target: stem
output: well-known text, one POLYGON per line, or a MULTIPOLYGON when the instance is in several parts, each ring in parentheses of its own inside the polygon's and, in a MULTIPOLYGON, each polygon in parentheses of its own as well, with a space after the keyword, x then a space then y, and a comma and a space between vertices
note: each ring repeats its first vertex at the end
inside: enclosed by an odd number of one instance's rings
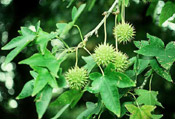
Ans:
POLYGON ((78 30, 80 34, 81 39, 83 42, 83 36, 81 31, 78 25, 74 25, 78 30))
POLYGON ((122 3, 122 8, 121 12, 122 18, 122 23, 125 23, 125 0, 123 0, 122 3))
MULTIPOLYGON (((101 66, 97 64, 103 76, 104 76, 104 72, 101 66)), ((92 56, 92 55, 89 50, 85 47, 84 48, 84 49, 88 54, 92 56)))
POLYGON ((130 92, 127 92, 132 95, 138 107, 139 107, 139 105, 137 101, 136 102, 136 98, 134 94, 130 92))
POLYGON ((108 18, 114 8, 118 3, 118 0, 115 0, 111 7, 107 12, 106 16, 102 19, 101 21, 93 30, 86 34, 84 40, 86 40, 90 37, 91 37, 95 32, 96 36, 99 29, 103 24, 105 20, 105 17, 106 17, 106 20, 108 18))
POLYGON ((105 15, 104 26, 104 32, 105 34, 104 43, 106 46, 107 36, 106 25, 106 21, 107 17, 106 19, 106 13, 103 15, 105 15))
MULTIPOLYGON (((117 37, 115 37, 116 49, 117 52, 118 50, 118 44, 117 37)), ((115 28, 117 25, 117 20, 118 14, 116 14, 115 17, 115 28)))
POLYGON ((151 91, 151 84, 153 76, 154 75, 151 75, 149 85, 149 91, 151 91))
POLYGON ((79 66, 78 65, 78 47, 76 47, 76 60, 75 67, 79 66))
POLYGON ((56 36, 56 38, 60 40, 66 47, 67 48, 69 49, 70 48, 66 42, 62 39, 60 37, 56 36))
POLYGON ((146 77, 141 86, 137 88, 139 89, 143 89, 147 82, 149 77, 146 77))

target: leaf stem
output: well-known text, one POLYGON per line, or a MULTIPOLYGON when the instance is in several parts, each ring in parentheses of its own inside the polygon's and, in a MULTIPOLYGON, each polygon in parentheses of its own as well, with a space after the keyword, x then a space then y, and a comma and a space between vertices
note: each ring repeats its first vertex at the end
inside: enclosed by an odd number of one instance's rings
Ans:
POLYGON ((79 66, 78 65, 78 47, 76 47, 76 60, 75 67, 79 66))
POLYGON ((107 38, 107 33, 106 26, 106 22, 107 16, 106 18, 107 12, 105 12, 102 14, 106 17, 103 18, 105 18, 104 23, 104 35, 105 35, 104 39, 104 43, 106 46, 107 38))
POLYGON ((149 85, 149 91, 151 91, 151 86, 153 75, 151 75, 149 85))
POLYGON ((55 37, 60 40, 66 47, 67 48, 69 49, 70 48, 66 42, 58 36, 55 37))
MULTIPOLYGON (((101 66, 97 64, 103 76, 104 76, 104 72, 101 66)), ((90 55, 92 56, 92 55, 89 50, 85 47, 83 47, 86 52, 90 55)))
POLYGON ((117 4, 118 4, 118 0, 115 0, 111 7, 110 8, 107 12, 107 14, 95 28, 85 35, 84 40, 88 40, 89 36, 90 37, 95 33, 97 35, 99 29, 103 24, 105 20, 106 19, 107 19, 112 12, 112 11, 117 4), (106 18, 105 19, 105 17, 106 17, 106 18))
POLYGON ((122 23, 125 23, 125 0, 123 0, 122 3, 122 8, 121 12, 122 18, 122 23))
POLYGON ((82 33, 78 25, 74 25, 78 30, 80 34, 81 40, 83 41, 84 40, 83 37, 82 33))
POLYGON ((130 92, 128 92, 129 95, 130 93, 133 97, 138 107, 139 107, 139 105, 137 101, 136 102, 136 98, 134 94, 130 92))

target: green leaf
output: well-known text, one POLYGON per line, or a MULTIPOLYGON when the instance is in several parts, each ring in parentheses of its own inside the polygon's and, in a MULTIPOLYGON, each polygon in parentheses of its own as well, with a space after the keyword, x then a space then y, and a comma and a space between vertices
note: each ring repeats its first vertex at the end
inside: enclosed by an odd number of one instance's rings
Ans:
POLYGON ((139 95, 139 96, 136 101, 140 104, 151 105, 155 106, 155 105, 163 107, 160 102, 158 102, 157 98, 158 92, 154 91, 151 91, 142 89, 139 89, 135 90, 136 94, 139 95))
POLYGON ((69 104, 65 105, 62 109, 60 109, 56 115, 52 118, 50 119, 58 119, 62 114, 70 105, 71 104, 69 104))
POLYGON ((21 45, 12 50, 6 57, 5 62, 5 64, 7 64, 13 60, 23 49, 27 46, 29 42, 23 45, 21 45))
POLYGON ((88 6, 87 4, 88 10, 89 11, 91 11, 94 6, 96 2, 96 0, 88 0, 88 4, 87 2, 88 6))
POLYGON ((163 115, 152 115, 152 118, 155 119, 159 119, 163 117, 163 115))
POLYGON ((77 99, 78 95, 82 95, 83 94, 79 91, 75 90, 70 90, 66 91, 63 93, 53 102, 51 104, 52 107, 57 106, 57 108, 60 107, 62 107, 66 105, 66 104, 70 104, 70 106, 73 102, 74 101, 77 99))
POLYGON ((66 86, 66 82, 67 83, 65 78, 63 74, 62 75, 62 70, 61 67, 58 73, 58 77, 60 78, 57 79, 57 83, 60 88, 62 88, 66 86))
POLYGON ((74 20, 72 21, 76 21, 83 11, 85 9, 86 5, 87 4, 82 4, 78 9, 74 17, 74 20))
POLYGON ((173 16, 173 15, 175 12, 175 4, 173 2, 169 1, 167 2, 166 3, 164 7, 163 7, 161 12, 159 20, 159 24, 162 25, 166 20, 172 16, 173 16))
POLYGON ((34 40, 35 36, 36 36, 34 32, 29 29, 25 27, 22 27, 21 30, 22 36, 19 36, 13 39, 7 44, 3 47, 2 46, 2 50, 8 50, 13 49, 9 54, 7 56, 5 60, 5 64, 7 64, 11 61, 25 48, 30 42, 34 40), (12 48, 16 48, 14 49, 12 48))
POLYGON ((134 64, 136 68, 136 75, 138 75, 142 73, 148 66, 150 62, 149 60, 141 59, 137 59, 137 63, 136 61, 135 64, 134 64))
POLYGON ((147 41, 142 40, 140 41, 134 41, 135 46, 140 49, 143 47, 147 46, 148 44, 149 46, 149 42, 147 41))
POLYGON ((120 103, 118 89, 116 84, 112 81, 111 80, 109 77, 105 76, 104 76, 100 79, 102 80, 101 82, 100 89, 100 93, 105 106, 106 106, 107 110, 108 109, 119 117, 120 117, 121 110, 120 107, 120 103))
POLYGON ((14 38, 7 44, 3 47, 2 46, 2 50, 9 50, 16 47, 21 45, 22 44, 26 42, 27 38, 28 37, 21 36, 17 36, 19 37, 14 38))
POLYGON ((115 73, 117 80, 117 87, 121 88, 134 87, 136 86, 134 81, 132 80, 126 75, 124 73, 116 72, 116 75, 115 73))
POLYGON ((86 56, 88 57, 82 56, 82 58, 86 63, 87 64, 83 67, 88 70, 89 74, 91 72, 94 67, 95 67, 96 63, 92 57, 93 56, 86 56))
POLYGON ((166 69, 170 69, 170 68, 175 60, 175 42, 173 41, 167 44, 166 48, 164 50, 164 45, 163 41, 160 41, 162 40, 158 38, 150 35, 148 33, 147 37, 151 40, 149 40, 149 45, 147 45, 143 47, 137 51, 136 52, 136 53, 141 54, 147 56, 155 56, 160 64, 162 64, 160 65, 166 69))
POLYGON ((58 77, 57 74, 60 67, 61 62, 64 60, 63 58, 58 60, 50 53, 51 52, 47 50, 44 55, 43 55, 39 53, 37 53, 27 59, 24 60, 19 62, 19 64, 27 64, 31 66, 38 66, 48 68, 52 75, 56 77, 58 77))
POLYGON ((46 68, 38 67, 33 67, 38 74, 38 75, 34 83, 34 87, 32 95, 33 96, 40 92, 47 84, 50 84, 51 87, 55 88, 55 85, 58 83, 53 84, 49 83, 53 80, 54 80, 50 73, 49 72, 46 68))
POLYGON ((36 31, 37 33, 40 29, 40 22, 39 20, 35 26, 36 31))
POLYGON ((115 66, 113 64, 109 64, 105 69, 104 73, 105 75, 106 76, 110 78, 112 82, 113 80, 117 85, 117 87, 121 88, 134 87, 135 85, 134 81, 127 76, 126 74, 118 72, 115 71, 115 66))
POLYGON ((60 35, 66 27, 68 24, 66 23, 57 23, 56 25, 58 29, 57 33, 58 31, 58 35, 60 35))
POLYGON ((127 109, 132 115, 130 115, 130 119, 152 119, 152 115, 151 112, 157 107, 149 105, 144 105, 140 107, 136 107, 135 105, 131 104, 126 104, 125 106, 127 109))
POLYGON ((73 3, 74 2, 77 0, 70 0, 69 5, 68 3, 67 8, 69 8, 73 3))
POLYGON ((122 117, 126 114, 127 110, 125 107, 125 105, 134 103, 132 102, 124 102, 121 107, 121 117, 122 117))
POLYGON ((125 0, 125 6, 128 7, 129 5, 129 0, 125 0))
POLYGON ((168 81, 173 82, 173 81, 170 74, 165 70, 159 66, 159 65, 156 60, 151 60, 150 63, 151 66, 154 71, 163 78, 167 80, 168 81))
POLYGON ((156 13, 157 15, 156 11, 158 2, 158 0, 155 0, 151 2, 147 10, 146 15, 147 16, 152 16, 154 20, 155 18, 156 13))
POLYGON ((35 79, 37 78, 38 74, 38 73, 34 71, 30 71, 31 76, 35 79))
POLYGON ((117 86, 117 82, 111 74, 110 70, 111 66, 109 64, 108 66, 105 70, 105 75, 100 77, 99 77, 100 75, 96 73, 96 80, 95 77, 94 73, 93 76, 91 74, 90 79, 91 77, 94 81, 92 83, 92 87, 91 87, 88 89, 94 93, 96 93, 100 92, 101 97, 104 103, 104 104, 106 107, 108 109, 119 117, 120 117, 120 106, 119 95, 117 86))
POLYGON ((56 34, 50 33, 50 34, 41 30, 39 30, 38 36, 36 40, 36 44, 38 44, 40 49, 41 53, 44 55, 47 49, 46 48, 49 41, 55 37, 56 37, 56 34))
POLYGON ((35 33, 33 31, 26 27, 21 27, 21 33, 23 36, 27 36, 30 35, 35 36, 35 33))
POLYGON ((27 82, 24 86, 22 90, 18 96, 17 95, 16 99, 23 99, 32 95, 34 84, 34 80, 31 80, 27 82))
POLYGON ((96 104, 98 103, 94 104, 93 102, 86 102, 86 105, 87 109, 80 114, 76 119, 86 119, 90 118, 93 114, 98 114, 100 112, 101 108, 101 103, 96 104))
POLYGON ((77 8, 74 6, 72 10, 72 20, 76 19, 75 18, 75 16, 77 12, 77 8))
POLYGON ((39 93, 36 98, 35 101, 36 108, 39 119, 41 119, 47 108, 51 99, 52 95, 52 88, 50 86, 46 85, 46 87, 42 90, 43 91, 39 93))

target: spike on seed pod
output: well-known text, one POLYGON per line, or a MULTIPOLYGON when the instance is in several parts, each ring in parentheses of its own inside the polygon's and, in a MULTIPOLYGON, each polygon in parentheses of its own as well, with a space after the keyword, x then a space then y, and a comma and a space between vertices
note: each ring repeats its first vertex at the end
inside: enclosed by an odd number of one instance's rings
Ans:
POLYGON ((98 47, 96 47, 94 52, 95 52, 93 55, 93 57, 95 61, 98 65, 107 66, 109 63, 114 61, 115 57, 115 50, 113 46, 108 44, 103 44, 99 45, 98 47))
POLYGON ((116 52, 115 60, 114 63, 115 67, 118 72, 124 72, 128 67, 129 61, 128 60, 128 56, 124 54, 121 52, 116 52))
POLYGON ((65 77, 68 82, 69 85, 71 89, 81 90, 81 89, 85 87, 88 82, 88 76, 87 78, 88 73, 87 72, 84 68, 75 67, 70 69, 69 69, 67 73, 66 71, 65 77))
POLYGON ((124 42, 122 43, 127 43, 127 42, 132 40, 135 35, 135 31, 133 27, 133 26, 128 23, 122 23, 118 24, 115 28, 114 26, 114 30, 113 33, 115 37, 119 43, 124 42))

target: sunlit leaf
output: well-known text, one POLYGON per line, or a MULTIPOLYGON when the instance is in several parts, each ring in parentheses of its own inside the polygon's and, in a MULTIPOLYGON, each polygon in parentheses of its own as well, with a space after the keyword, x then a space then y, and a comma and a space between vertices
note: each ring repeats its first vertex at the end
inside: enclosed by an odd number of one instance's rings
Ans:
POLYGON ((145 105, 138 107, 134 106, 136 105, 130 104, 126 104, 125 106, 130 113, 131 113, 130 118, 131 119, 152 119, 152 115, 151 112, 157 107, 150 105, 145 105))
POLYGON ((135 94, 139 95, 139 96, 136 101, 140 104, 150 105, 157 106, 155 105, 163 107, 160 102, 158 102, 157 98, 158 92, 154 91, 151 91, 142 89, 138 89, 134 91, 137 93, 135 94))
POLYGON ((164 7, 163 7, 160 15, 159 24, 162 25, 166 20, 172 16, 173 16, 173 15, 175 12, 175 4, 173 2, 169 1, 167 2, 166 3, 164 7))

